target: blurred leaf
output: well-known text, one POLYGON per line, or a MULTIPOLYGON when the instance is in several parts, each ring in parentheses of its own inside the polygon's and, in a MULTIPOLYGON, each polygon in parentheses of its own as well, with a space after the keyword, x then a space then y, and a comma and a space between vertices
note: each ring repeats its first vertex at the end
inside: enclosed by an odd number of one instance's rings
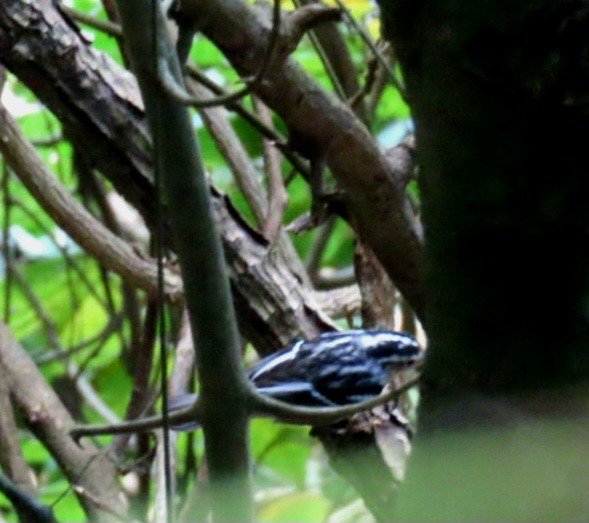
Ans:
POLYGON ((43 488, 39 500, 43 503, 52 507, 55 516, 57 521, 70 522, 87 521, 85 514, 77 499, 76 494, 71 490, 69 482, 62 478, 43 488))
POLYGON ((327 516, 330 504, 328 500, 321 495, 309 493, 294 493, 283 496, 276 500, 269 503, 260 510, 258 514, 259 521, 263 523, 268 522, 282 522, 286 523, 293 522, 301 522, 324 521, 327 516))
POLYGON ((80 289, 77 285, 80 294, 75 301, 75 310, 71 311, 66 322, 62 325, 61 332, 62 338, 67 341, 68 345, 76 344, 86 339, 101 330, 107 323, 109 318, 105 309, 89 291, 84 292, 84 288, 80 289))
POLYGON ((252 449, 256 466, 259 469, 265 467, 270 469, 285 480, 291 482, 300 487, 304 485, 306 470, 306 465, 310 455, 310 449, 314 442, 309 435, 309 429, 304 427, 280 424, 268 419, 255 419, 251 425, 251 433, 252 449))
MULTIPOLYGON (((409 118, 411 116, 409 107, 402 98, 399 92, 393 87, 389 85, 385 89, 379 104, 378 104, 376 113, 377 121, 376 129, 380 129, 384 125, 396 120, 409 118)), ((398 76, 400 76, 399 72, 397 71, 398 76)))
POLYGON ((550 421, 540 420, 516 426, 492 427, 464 430, 449 428, 430 435, 417 438, 406 483, 400 487, 399 509, 395 519, 403 521, 586 521, 589 513, 589 499, 586 494, 589 489, 589 446, 587 436, 589 427, 586 420, 568 421, 556 419, 550 421), (481 471, 494 472, 481 475, 481 471))
MULTIPOLYGON (((111 359, 109 364, 103 363, 95 372, 96 375, 93 383, 96 389, 105 403, 111 407, 115 413, 122 417, 124 414, 129 400, 131 396, 133 384, 119 356, 119 352, 112 351, 101 357, 111 359)), ((92 412, 88 416, 89 421, 104 422, 92 412)))
POLYGON ((354 257, 354 242, 355 236, 349 225, 344 220, 337 218, 335 225, 323 257, 323 263, 330 266, 337 267, 342 267, 353 263, 354 257))
POLYGON ((35 467, 49 459, 50 457, 44 446, 38 440, 29 438, 21 438, 21 449, 24 459, 30 466, 35 467))

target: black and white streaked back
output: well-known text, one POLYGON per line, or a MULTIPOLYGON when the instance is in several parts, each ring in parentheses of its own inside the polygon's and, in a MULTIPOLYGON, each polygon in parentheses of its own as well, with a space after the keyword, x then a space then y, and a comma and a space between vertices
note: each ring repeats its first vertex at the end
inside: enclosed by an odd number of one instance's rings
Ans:
POLYGON ((377 395, 389 381, 391 373, 410 367, 420 361, 424 354, 418 343, 411 336, 393 331, 359 329, 340 332, 329 332, 309 341, 297 340, 285 349, 263 359, 251 368, 249 378, 260 392, 294 404, 322 406, 339 405, 361 401, 377 395))
MULTIPOLYGON (((377 396, 390 381, 392 374, 414 366, 423 359, 424 352, 415 339, 406 334, 384 330, 367 330, 357 329, 339 332, 327 332, 311 340, 295 340, 286 348, 262 359, 249 369, 249 379, 260 393, 294 405, 320 407, 344 405, 360 402, 377 396)), ((190 395, 172 398, 170 402, 171 411, 193 404, 196 397, 190 395)), ((192 430, 199 425, 191 422, 174 427, 178 430, 192 430)))

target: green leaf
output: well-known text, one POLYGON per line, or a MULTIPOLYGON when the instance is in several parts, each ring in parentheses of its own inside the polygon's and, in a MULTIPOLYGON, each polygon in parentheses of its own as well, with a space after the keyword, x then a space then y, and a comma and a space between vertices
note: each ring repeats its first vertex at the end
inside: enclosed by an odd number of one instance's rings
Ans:
POLYGON ((328 514, 330 503, 326 498, 318 494, 302 492, 297 492, 282 497, 269 503, 257 513, 259 521, 263 523, 268 522, 301 522, 324 521, 328 514))
MULTIPOLYGON (((283 425, 267 419, 257 419, 252 422, 251 427, 253 453, 257 470, 268 469, 274 474, 282 478, 285 482, 294 484, 302 487, 304 483, 307 463, 313 442, 308 433, 309 428, 290 425, 283 425)), ((257 483, 263 482, 263 474, 258 474, 257 483)))

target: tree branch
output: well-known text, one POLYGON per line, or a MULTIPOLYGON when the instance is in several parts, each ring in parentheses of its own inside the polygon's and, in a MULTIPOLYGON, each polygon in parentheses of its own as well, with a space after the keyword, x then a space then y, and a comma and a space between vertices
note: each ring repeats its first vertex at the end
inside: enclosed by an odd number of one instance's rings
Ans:
POLYGON ((0 321, 0 363, 6 371, 6 376, 14 402, 23 413, 30 428, 53 456, 70 483, 78 486, 85 492, 90 492, 105 507, 110 507, 105 511, 86 496, 78 493, 79 500, 90 517, 94 520, 104 522, 112 522, 111 512, 124 513, 127 508, 126 498, 116 482, 116 470, 106 456, 87 443, 80 446, 76 444, 69 434, 69 430, 74 426, 74 421, 52 389, 45 380, 30 357, 22 347, 13 337, 8 327, 0 321))
MULTIPOLYGON (((265 80, 256 90, 256 94, 282 117, 290 132, 290 143, 304 156, 325 158, 326 163, 345 192, 345 200, 351 216, 350 221, 364 242, 370 245, 397 286, 419 315, 423 317, 425 306, 422 281, 422 228, 406 196, 404 188, 398 185, 386 157, 363 125, 347 106, 319 86, 290 56, 266 73, 265 80)), ((269 34, 268 24, 257 11, 241 0, 228 0, 221 2, 210 0, 188 0, 182 3, 183 14, 196 23, 200 31, 219 47, 241 76, 247 77, 257 71, 269 34)))
MULTIPOLYGON (((419 384, 419 379, 413 379, 400 386, 389 390, 368 400, 344 406, 332 407, 312 407, 298 406, 268 397, 259 393, 248 385, 248 409, 253 417, 271 417, 286 423, 304 425, 323 426, 332 424, 357 414, 385 404, 397 398, 402 394, 419 384)), ((162 427, 163 419, 161 415, 156 415, 142 418, 138 420, 113 424, 89 425, 77 426, 70 431, 71 436, 76 440, 89 436, 121 434, 149 431, 162 427)), ((194 403, 190 406, 169 414, 169 420, 171 425, 180 425, 190 422, 201 423, 202 415, 202 407, 200 396, 194 395, 194 403)))
POLYGON ((8 479, 4 474, 0 473, 0 490, 7 498, 11 502, 19 516, 20 523, 57 523, 50 508, 40 503, 19 487, 8 479))
MULTIPOLYGON (((4 378, 0 382, 0 465, 2 469, 12 481, 17 489, 28 496, 34 496, 36 492, 32 479, 32 475, 25 461, 21 451, 18 434, 18 429, 15 421, 11 398, 10 397, 8 384, 4 378)), ((14 502, 14 506, 21 519, 25 517, 20 506, 14 502)), ((0 373, 5 377, 7 374, 0 360, 0 373)), ((1 489, 6 495, 6 491, 1 489)))
MULTIPOLYGON (((66 231, 83 249, 103 263, 103 265, 131 283, 153 295, 157 288, 157 271, 155 263, 147 260, 137 254, 128 244, 108 230, 83 207, 69 193, 49 171, 33 147, 4 107, 0 106, 0 126, 3 138, 0 142, 0 151, 7 162, 38 202, 62 229, 66 231)), ((167 271, 165 279, 165 292, 173 300, 179 300, 182 295, 182 282, 179 276, 167 271)))
MULTIPOLYGON (((0 36, 5 35, 7 44, 0 53, 0 60, 32 90, 59 118, 65 134, 77 149, 81 150, 89 164, 103 173, 126 199, 135 206, 149 225, 154 223, 154 193, 149 153, 151 144, 143 113, 143 107, 134 78, 111 60, 83 42, 50 0, 27 4, 20 0, 3 0, 0 4, 0 36)), ((217 221, 221 230, 230 274, 234 301, 238 310, 241 331, 263 355, 285 346, 295 337, 312 338, 333 326, 312 297, 308 280, 290 246, 283 242, 271 248, 242 221, 225 198, 213 190, 212 199, 217 221)), ((281 145, 281 151, 296 163, 298 158, 289 153, 289 148, 281 145)))

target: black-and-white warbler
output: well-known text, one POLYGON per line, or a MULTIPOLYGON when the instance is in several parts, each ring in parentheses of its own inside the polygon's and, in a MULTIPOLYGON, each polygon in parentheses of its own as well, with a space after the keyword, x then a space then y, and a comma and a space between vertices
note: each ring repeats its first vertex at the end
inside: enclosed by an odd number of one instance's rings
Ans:
MULTIPOLYGON (((385 330, 366 330, 359 329, 339 332, 327 332, 312 340, 295 340, 286 348, 262 359, 249 369, 249 378, 261 393, 294 405, 323 407, 353 404, 377 396, 390 381, 392 373, 412 367, 422 360, 424 353, 415 339, 406 334, 385 330)), ((171 397, 169 410, 177 410, 192 404, 196 398, 195 394, 171 397)), ((174 427, 178 430, 191 430, 197 427, 193 422, 174 427)))

